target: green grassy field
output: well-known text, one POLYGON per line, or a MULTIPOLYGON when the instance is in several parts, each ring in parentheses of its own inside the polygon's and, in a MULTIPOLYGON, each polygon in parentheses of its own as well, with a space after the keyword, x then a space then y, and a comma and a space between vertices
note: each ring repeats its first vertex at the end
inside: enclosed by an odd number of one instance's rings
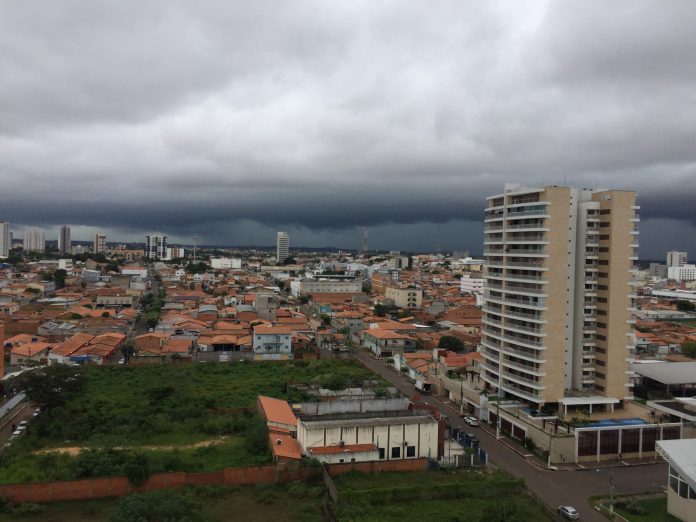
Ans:
POLYGON ((340 476, 334 480, 338 493, 338 502, 333 511, 340 521, 397 521, 401 522, 431 520, 437 521, 520 520, 533 520, 537 521, 552 520, 547 511, 528 494, 522 482, 502 472, 487 472, 460 470, 456 472, 444 471, 401 473, 393 472, 370 475, 357 473, 340 476))
POLYGON ((327 360, 306 362, 258 363, 153 365, 139 368, 116 366, 84 368, 84 384, 79 392, 66 398, 64 403, 42 413, 31 422, 25 434, 16 439, 0 459, 0 483, 53 480, 122 474, 129 463, 145 454, 149 473, 165 471, 210 471, 232 466, 259 465, 270 461, 265 435, 255 414, 257 394, 263 394, 294 401, 307 398, 288 383, 314 383, 335 389, 378 378, 364 367, 352 361, 327 360), (96 453, 86 456, 77 452, 93 448, 96 453), (71 448, 72 454, 46 451, 71 448), (117 448, 116 453, 104 450, 117 448))

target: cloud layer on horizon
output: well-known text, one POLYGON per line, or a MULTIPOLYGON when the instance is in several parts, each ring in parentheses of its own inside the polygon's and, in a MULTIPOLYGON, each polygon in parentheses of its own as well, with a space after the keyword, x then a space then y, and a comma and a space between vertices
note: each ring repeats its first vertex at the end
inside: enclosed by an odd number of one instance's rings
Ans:
POLYGON ((667 244, 696 250, 696 214, 692 211, 696 187, 696 64, 691 57, 696 46, 696 10, 689 1, 622 0, 615 2, 417 2, 232 2, 136 1, 98 2, 60 0, 53 2, 6 2, 0 5, 0 218, 23 225, 53 227, 63 222, 109 230, 127 240, 158 229, 182 240, 195 234, 214 244, 234 237, 252 238, 277 228, 292 229, 309 244, 337 241, 354 248, 357 226, 369 225, 386 249, 399 237, 404 249, 434 248, 433 232, 439 223, 442 247, 480 249, 482 209, 485 195, 502 191, 503 183, 596 185, 638 191, 645 224, 641 252, 653 257, 667 244))

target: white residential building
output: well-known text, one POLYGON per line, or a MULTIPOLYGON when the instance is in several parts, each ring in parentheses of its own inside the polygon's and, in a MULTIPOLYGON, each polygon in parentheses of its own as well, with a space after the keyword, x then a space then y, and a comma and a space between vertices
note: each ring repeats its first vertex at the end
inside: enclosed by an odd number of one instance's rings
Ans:
POLYGON ((667 271, 668 280, 669 279, 677 281, 692 281, 696 280, 696 265, 692 264, 685 264, 677 266, 668 266, 667 271))
POLYGON ((292 349, 292 328, 285 326, 278 326, 258 325, 254 327, 253 336, 253 352, 255 360, 283 360, 292 358, 291 347, 292 349))
POLYGON ((149 259, 160 260, 167 258, 167 236, 160 234, 146 235, 145 252, 145 257, 149 259))
POLYGON ((213 269, 240 269, 242 263, 240 258, 211 258, 211 265, 213 269))
POLYGON ((24 251, 29 252, 45 252, 45 237, 44 232, 36 229, 30 229, 24 232, 24 241, 23 243, 24 251))
POLYGON ((679 267, 684 266, 687 262, 687 252, 673 251, 667 252, 667 267, 679 267))
POLYGON ((473 277, 469 274, 463 274, 461 278, 460 285, 460 292, 463 293, 473 294, 474 293, 482 293, 484 285, 484 279, 481 277, 473 277))
POLYGON ((96 254, 101 254, 105 253, 107 245, 106 244, 106 234, 97 233, 93 242, 93 252, 96 254))
POLYGON ((287 232, 278 231, 277 234, 277 248, 276 261, 280 263, 289 257, 289 237, 287 232))

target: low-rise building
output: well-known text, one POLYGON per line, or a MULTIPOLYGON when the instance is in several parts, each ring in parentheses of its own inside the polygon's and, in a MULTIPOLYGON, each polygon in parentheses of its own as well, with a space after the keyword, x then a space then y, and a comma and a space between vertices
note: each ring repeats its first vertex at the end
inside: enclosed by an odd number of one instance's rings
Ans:
POLYGON ((326 463, 341 463, 383 460, 398 460, 422 458, 438 459, 440 434, 439 423, 429 411, 415 410, 409 405, 405 408, 394 409, 386 408, 373 409, 367 403, 371 402, 387 406, 390 400, 377 400, 375 401, 345 401, 349 403, 360 403, 361 411, 350 411, 355 409, 347 406, 346 412, 338 411, 326 414, 298 414, 297 440, 304 454, 326 463))
POLYGON ((257 325, 253 331, 253 344, 252 348, 255 360, 282 360, 292 358, 292 329, 287 326, 279 326, 257 325))
POLYGON ((681 440, 666 440, 657 442, 657 451, 669 464, 667 491, 667 512, 685 522, 696 522, 696 439, 683 439, 681 440))
POLYGON ((413 338, 403 335, 391 330, 376 328, 372 328, 363 331, 363 342, 364 346, 371 350, 376 356, 380 357, 385 356, 389 357, 398 352, 411 351, 415 349, 415 341, 413 338))
POLYGON ((393 300, 395 306, 406 309, 420 309, 422 306, 423 294, 423 290, 413 287, 400 288, 392 287, 387 287, 385 291, 385 298, 393 300))

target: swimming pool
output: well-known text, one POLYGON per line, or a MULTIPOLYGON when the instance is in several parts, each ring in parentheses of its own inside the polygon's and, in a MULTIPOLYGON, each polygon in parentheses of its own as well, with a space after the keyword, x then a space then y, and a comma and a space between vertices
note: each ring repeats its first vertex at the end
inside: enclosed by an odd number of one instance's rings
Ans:
POLYGON ((640 425, 647 424, 647 422, 639 418, 629 418, 627 419, 609 419, 601 420, 582 425, 581 427, 615 427, 635 425, 640 425))

